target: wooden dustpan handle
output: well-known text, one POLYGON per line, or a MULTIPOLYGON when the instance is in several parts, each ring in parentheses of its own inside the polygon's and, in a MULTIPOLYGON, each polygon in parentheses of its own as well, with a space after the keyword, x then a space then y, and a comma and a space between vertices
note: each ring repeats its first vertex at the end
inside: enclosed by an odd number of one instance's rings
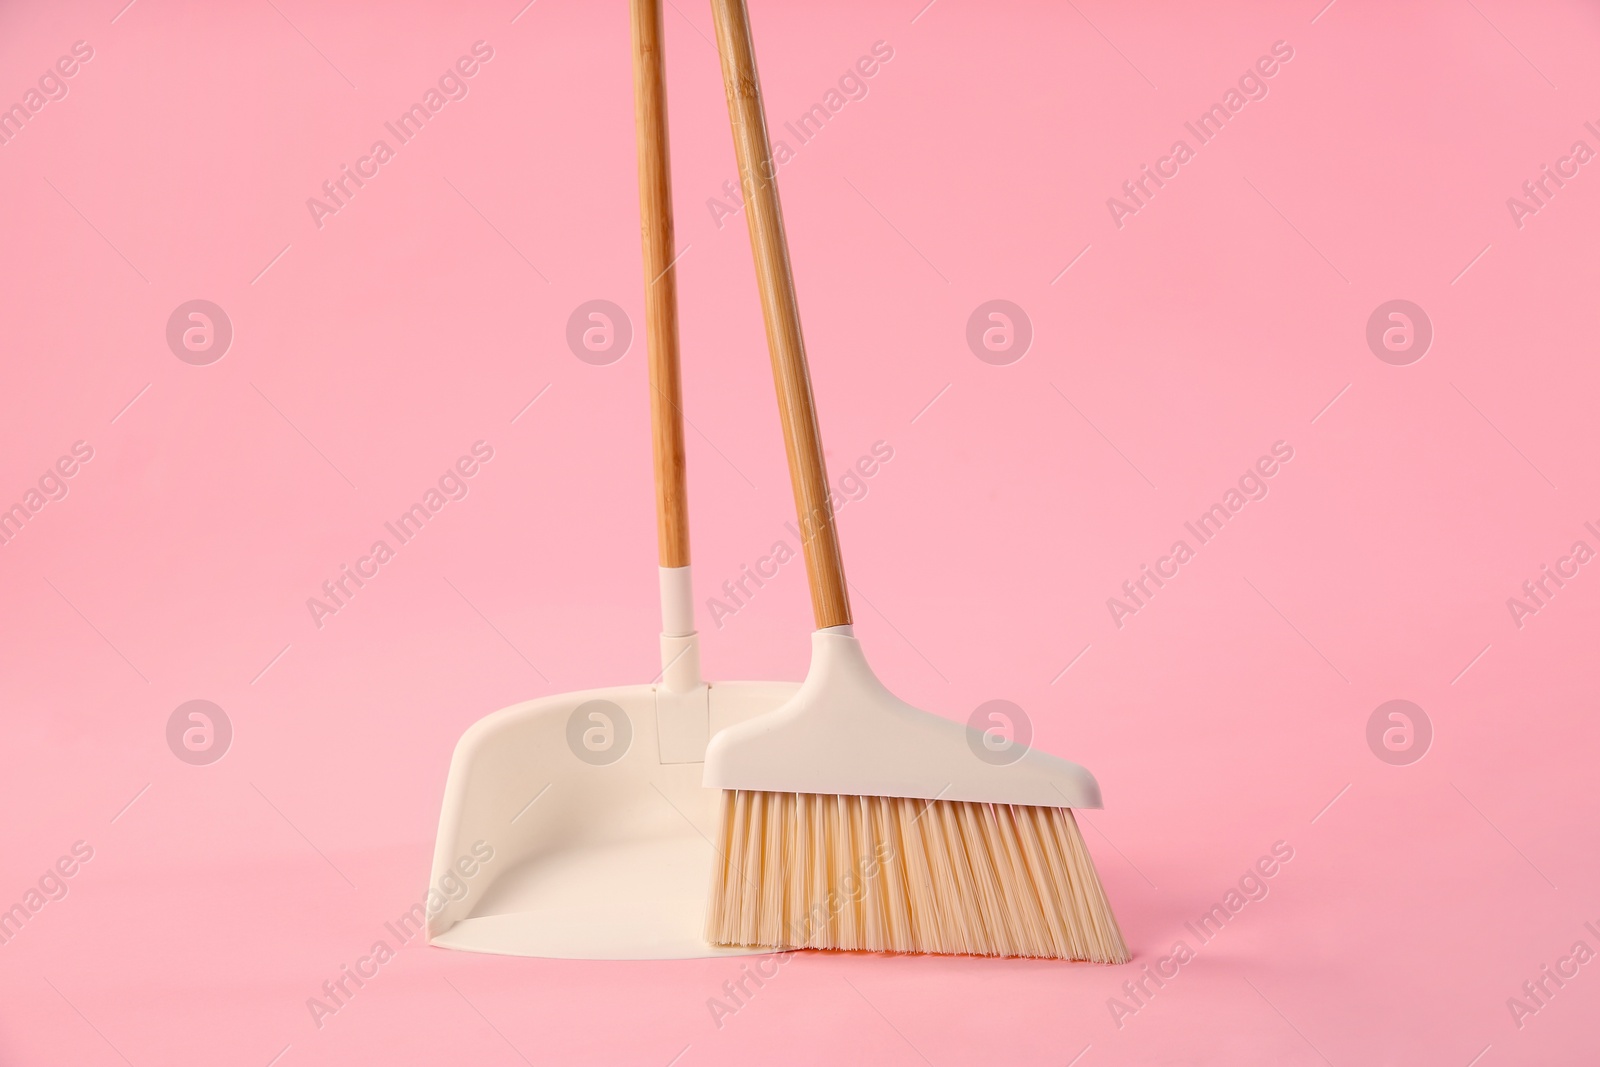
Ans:
POLYGON ((631 0, 636 129, 648 355, 658 539, 659 566, 670 568, 689 566, 690 558, 675 267, 675 233, 672 209, 661 0, 631 0))
POLYGON ((818 629, 851 623, 849 603, 818 427, 764 113, 745 0, 711 0, 721 63, 770 353, 796 506, 800 520, 816 625, 818 629))

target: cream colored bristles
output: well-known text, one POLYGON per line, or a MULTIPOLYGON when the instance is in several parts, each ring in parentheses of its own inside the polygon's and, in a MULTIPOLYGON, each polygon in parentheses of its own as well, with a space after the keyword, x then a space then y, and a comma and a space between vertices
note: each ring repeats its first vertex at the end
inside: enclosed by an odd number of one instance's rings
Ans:
POLYGON ((980 803, 724 790, 707 924, 707 940, 723 945, 1063 958, 1109 963, 1125 963, 1130 956, 1070 809, 980 803))

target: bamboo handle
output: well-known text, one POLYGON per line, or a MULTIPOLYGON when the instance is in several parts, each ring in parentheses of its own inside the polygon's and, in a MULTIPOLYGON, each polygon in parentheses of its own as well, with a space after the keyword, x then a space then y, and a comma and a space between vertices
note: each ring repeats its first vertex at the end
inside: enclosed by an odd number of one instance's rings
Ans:
POLYGON ((659 562, 662 567, 684 567, 690 562, 675 267, 675 235, 672 207, 663 51, 661 0, 631 0, 636 129, 651 412, 659 562))
POLYGON ((752 39, 744 0, 711 0, 720 57, 748 223, 796 506, 803 532, 803 546, 817 628, 850 624, 849 603, 809 376, 773 164, 771 158, 752 39))

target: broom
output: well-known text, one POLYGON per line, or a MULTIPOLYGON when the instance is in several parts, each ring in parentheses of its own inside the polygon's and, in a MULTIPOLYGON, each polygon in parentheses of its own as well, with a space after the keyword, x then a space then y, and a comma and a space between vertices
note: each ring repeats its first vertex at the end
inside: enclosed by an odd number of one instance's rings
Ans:
POLYGON ((816 621, 811 669, 796 696, 772 713, 723 729, 708 745, 704 783, 723 792, 706 939, 722 945, 1067 958, 1120 964, 1129 954, 1071 810, 1101 807, 1098 785, 1088 770, 1025 747, 1005 766, 979 758, 966 726, 912 707, 894 697, 873 674, 855 638, 825 470, 744 0, 711 0, 778 398, 816 621))

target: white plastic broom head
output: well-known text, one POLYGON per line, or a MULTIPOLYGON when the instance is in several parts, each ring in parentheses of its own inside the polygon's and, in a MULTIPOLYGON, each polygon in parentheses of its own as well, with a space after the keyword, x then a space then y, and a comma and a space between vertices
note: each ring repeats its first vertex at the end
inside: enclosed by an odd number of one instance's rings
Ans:
POLYGON ((725 790, 892 797, 1066 808, 1101 808, 1101 794, 1093 774, 1077 764, 1025 747, 1001 765, 977 757, 982 737, 966 725, 915 708, 890 694, 872 671, 850 627, 842 626, 815 631, 811 666, 801 689, 779 709, 722 730, 713 737, 706 752, 704 785, 725 790))

